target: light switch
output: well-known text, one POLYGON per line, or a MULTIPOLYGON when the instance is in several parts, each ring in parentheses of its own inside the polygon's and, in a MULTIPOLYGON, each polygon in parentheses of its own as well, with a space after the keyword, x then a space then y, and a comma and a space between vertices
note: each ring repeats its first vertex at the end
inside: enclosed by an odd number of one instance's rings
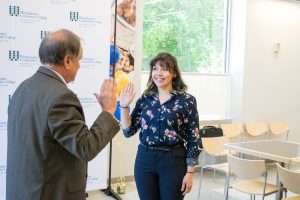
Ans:
POLYGON ((274 42, 273 45, 273 52, 275 53, 279 53, 280 49, 280 44, 281 46, 280 42, 274 42))

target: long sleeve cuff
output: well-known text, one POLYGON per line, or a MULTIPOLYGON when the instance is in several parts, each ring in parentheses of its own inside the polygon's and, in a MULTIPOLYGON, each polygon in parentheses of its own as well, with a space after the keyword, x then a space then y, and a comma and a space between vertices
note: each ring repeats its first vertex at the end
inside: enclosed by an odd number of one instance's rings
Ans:
POLYGON ((199 163, 198 157, 196 158, 187 158, 187 160, 186 161, 188 166, 192 166, 200 164, 199 163))

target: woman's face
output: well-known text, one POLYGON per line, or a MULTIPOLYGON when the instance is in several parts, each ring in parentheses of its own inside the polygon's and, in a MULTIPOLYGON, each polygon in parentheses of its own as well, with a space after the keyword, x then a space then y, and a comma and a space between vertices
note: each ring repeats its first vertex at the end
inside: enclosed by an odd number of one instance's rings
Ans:
POLYGON ((157 62, 152 68, 152 72, 151 76, 153 81, 158 88, 159 89, 168 90, 169 92, 172 88, 172 86, 173 74, 168 67, 161 66, 159 62, 157 62))

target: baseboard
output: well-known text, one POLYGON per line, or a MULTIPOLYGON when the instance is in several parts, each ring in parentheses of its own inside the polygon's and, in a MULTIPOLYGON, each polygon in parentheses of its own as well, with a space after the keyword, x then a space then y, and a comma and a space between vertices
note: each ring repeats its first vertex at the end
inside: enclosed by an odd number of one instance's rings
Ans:
MULTIPOLYGON (((134 181, 134 176, 132 175, 128 176, 125 176, 125 182, 129 182, 134 181)), ((119 183, 118 182, 119 177, 113 177, 115 178, 111 178, 111 184, 119 183)), ((108 183, 108 180, 107 181, 108 183)))

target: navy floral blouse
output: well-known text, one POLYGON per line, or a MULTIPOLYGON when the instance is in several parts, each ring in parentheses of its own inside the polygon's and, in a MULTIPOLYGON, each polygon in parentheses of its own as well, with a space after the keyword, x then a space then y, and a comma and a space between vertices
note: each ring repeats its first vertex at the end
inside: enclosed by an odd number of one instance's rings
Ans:
POLYGON ((123 130, 125 137, 131 137, 140 130, 139 137, 142 144, 150 146, 171 146, 180 144, 184 144, 186 149, 187 161, 187 166, 198 165, 198 158, 200 153, 199 142, 199 118, 197 108, 196 99, 191 95, 187 93, 183 93, 172 91, 171 94, 171 98, 161 105, 157 94, 142 95, 136 103, 136 105, 131 114, 131 126, 128 128, 123 130))

